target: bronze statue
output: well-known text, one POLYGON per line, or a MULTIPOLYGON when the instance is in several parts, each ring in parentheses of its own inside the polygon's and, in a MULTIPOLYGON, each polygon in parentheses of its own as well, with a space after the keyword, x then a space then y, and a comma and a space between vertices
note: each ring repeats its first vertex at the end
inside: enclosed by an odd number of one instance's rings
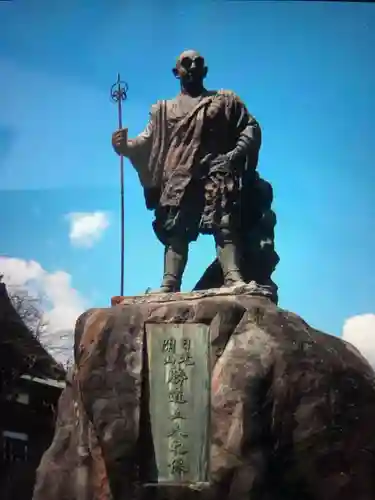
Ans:
MULTIPOLYGON (((261 142, 261 129, 255 118, 250 114, 241 100, 234 92, 225 90, 211 91, 206 89, 203 82, 207 74, 204 58, 194 50, 183 51, 178 58, 172 74, 180 81, 180 92, 175 98, 157 102, 151 109, 149 123, 143 132, 134 139, 128 139, 127 129, 118 130, 112 134, 112 144, 115 151, 129 159, 137 172, 144 190, 147 208, 155 210, 154 231, 165 247, 164 274, 159 292, 175 292, 180 290, 182 277, 187 261, 189 243, 196 240, 199 234, 212 234, 215 240, 218 266, 211 267, 211 278, 205 280, 208 286, 227 286, 238 285, 255 278, 251 273, 242 271, 244 258, 246 254, 247 238, 265 215, 262 206, 267 198, 259 187, 259 177, 256 170, 261 142)), ((272 225, 272 248, 273 252, 273 229, 272 225)))

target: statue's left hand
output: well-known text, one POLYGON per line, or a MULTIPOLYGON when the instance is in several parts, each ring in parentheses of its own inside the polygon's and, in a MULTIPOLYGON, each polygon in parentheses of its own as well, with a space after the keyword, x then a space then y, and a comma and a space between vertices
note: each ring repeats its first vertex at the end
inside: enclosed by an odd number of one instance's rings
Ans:
POLYGON ((210 170, 221 170, 226 171, 231 170, 232 165, 231 162, 230 154, 226 153, 228 154, 221 154, 213 158, 210 162, 210 170))

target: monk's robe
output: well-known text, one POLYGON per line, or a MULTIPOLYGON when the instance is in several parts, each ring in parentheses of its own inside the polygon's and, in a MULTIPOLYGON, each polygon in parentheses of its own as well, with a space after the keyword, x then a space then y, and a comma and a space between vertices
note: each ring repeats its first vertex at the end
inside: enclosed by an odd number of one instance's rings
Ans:
MULTIPOLYGON (((215 92, 208 91, 194 101, 191 109, 183 110, 178 98, 166 101, 158 101, 151 109, 150 120, 145 130, 136 138, 129 141, 129 150, 127 155, 137 172, 144 190, 147 208, 155 210, 154 230, 159 239, 166 244, 172 236, 184 237, 189 241, 195 240, 199 233, 213 234, 221 229, 224 220, 226 226, 238 231, 242 222, 243 202, 250 194, 249 186, 253 186, 261 141, 261 133, 259 125, 236 94, 224 90, 215 92), (236 149, 241 134, 245 135, 248 146, 243 156, 229 163, 226 154, 236 149)), ((250 211, 255 215, 256 207, 250 211)), ((249 200, 246 201, 248 213, 249 200)))

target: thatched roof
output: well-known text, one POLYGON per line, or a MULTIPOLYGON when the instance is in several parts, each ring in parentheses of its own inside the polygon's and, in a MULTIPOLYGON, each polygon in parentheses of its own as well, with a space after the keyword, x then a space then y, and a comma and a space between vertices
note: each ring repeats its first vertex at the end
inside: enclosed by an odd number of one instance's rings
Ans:
POLYGON ((7 292, 5 284, 0 282, 0 366, 5 363, 33 376, 61 380, 65 378, 65 371, 62 365, 56 362, 54 359, 34 336, 24 323, 14 308, 7 292))

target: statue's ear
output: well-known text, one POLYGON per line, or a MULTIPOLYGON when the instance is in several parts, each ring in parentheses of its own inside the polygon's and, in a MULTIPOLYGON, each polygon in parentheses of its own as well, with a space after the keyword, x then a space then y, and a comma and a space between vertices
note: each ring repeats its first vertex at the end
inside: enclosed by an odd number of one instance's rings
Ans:
POLYGON ((178 71, 176 67, 175 66, 172 70, 172 72, 175 77, 175 78, 179 78, 179 76, 178 71))

